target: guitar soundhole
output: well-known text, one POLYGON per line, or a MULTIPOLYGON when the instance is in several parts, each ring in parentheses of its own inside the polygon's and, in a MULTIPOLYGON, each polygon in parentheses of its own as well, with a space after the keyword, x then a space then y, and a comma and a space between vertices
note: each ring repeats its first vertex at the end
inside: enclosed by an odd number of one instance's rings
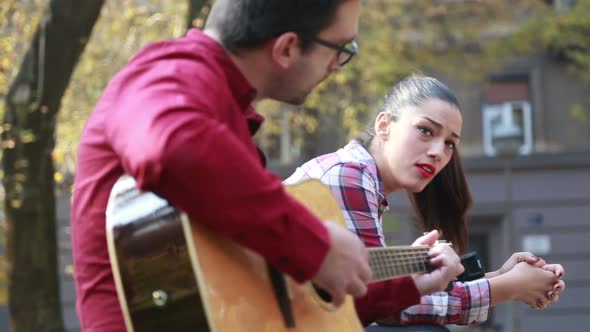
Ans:
POLYGON ((320 298, 324 301, 328 303, 331 303, 332 301, 332 297, 330 293, 319 287, 314 284, 313 287, 316 292, 320 298))

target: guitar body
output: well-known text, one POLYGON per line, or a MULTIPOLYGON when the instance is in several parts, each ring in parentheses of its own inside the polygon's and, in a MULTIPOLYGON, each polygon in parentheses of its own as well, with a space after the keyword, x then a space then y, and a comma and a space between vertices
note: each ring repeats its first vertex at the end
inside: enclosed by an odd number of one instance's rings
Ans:
MULTIPOLYGON (((286 286, 295 324, 293 328, 287 328, 270 280, 266 263, 262 257, 209 230, 198 222, 191 222, 185 215, 154 194, 138 191, 133 178, 123 177, 116 184, 112 191, 107 212, 107 237, 110 257, 120 302, 128 331, 160 331, 164 330, 181 331, 237 332, 320 331, 364 331, 355 312, 352 297, 347 297, 345 304, 337 309, 322 299, 310 284, 298 284, 285 275, 286 286)), ((298 185, 287 187, 288 191, 323 220, 333 220, 345 226, 338 204, 327 187, 318 181, 309 181, 298 185)))

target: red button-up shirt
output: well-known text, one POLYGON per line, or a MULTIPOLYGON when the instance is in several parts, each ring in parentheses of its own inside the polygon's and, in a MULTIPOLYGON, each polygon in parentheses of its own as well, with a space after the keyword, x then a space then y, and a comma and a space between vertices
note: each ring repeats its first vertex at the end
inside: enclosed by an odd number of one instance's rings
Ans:
POLYGON ((256 92, 219 44, 198 30, 190 30, 186 37, 175 40, 150 44, 141 51, 109 83, 86 126, 80 141, 71 216, 73 252, 77 298, 77 309, 84 331, 125 331, 124 324, 117 297, 107 250, 105 231, 105 211, 109 193, 116 180, 124 173, 134 176, 141 190, 152 191, 165 198, 192 218, 257 252, 298 281, 308 280, 317 272, 330 246, 328 233, 320 221, 284 191, 280 179, 265 170, 261 156, 251 137, 263 121, 251 106, 256 92))

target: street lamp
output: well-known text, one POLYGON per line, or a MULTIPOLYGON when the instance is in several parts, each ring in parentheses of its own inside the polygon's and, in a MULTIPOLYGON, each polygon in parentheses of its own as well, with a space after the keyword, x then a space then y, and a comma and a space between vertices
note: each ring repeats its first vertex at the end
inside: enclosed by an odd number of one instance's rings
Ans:
MULTIPOLYGON (((496 153, 496 157, 503 160, 505 184, 505 215, 504 240, 504 251, 508 258, 512 253, 517 251, 518 244, 516 240, 516 235, 513 217, 512 178, 512 161, 519 153, 520 149, 524 142, 524 137, 521 129, 515 126, 508 130, 497 132, 493 139, 493 143, 496 153)), ((510 309, 512 321, 512 331, 516 332, 520 331, 520 324, 518 310, 518 303, 512 300, 510 309)))

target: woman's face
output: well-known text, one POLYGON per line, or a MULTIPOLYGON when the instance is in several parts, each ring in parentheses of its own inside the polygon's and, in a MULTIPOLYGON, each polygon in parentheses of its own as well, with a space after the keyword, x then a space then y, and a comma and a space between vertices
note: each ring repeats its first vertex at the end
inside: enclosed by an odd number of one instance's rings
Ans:
POLYGON ((449 163, 455 148, 459 145, 462 126, 462 119, 459 109, 455 106, 439 99, 430 99, 418 106, 408 106, 401 110, 398 120, 394 121, 385 113, 380 114, 376 121, 376 136, 383 140, 378 165, 387 192, 405 189, 414 192, 421 192, 431 180, 449 163))

